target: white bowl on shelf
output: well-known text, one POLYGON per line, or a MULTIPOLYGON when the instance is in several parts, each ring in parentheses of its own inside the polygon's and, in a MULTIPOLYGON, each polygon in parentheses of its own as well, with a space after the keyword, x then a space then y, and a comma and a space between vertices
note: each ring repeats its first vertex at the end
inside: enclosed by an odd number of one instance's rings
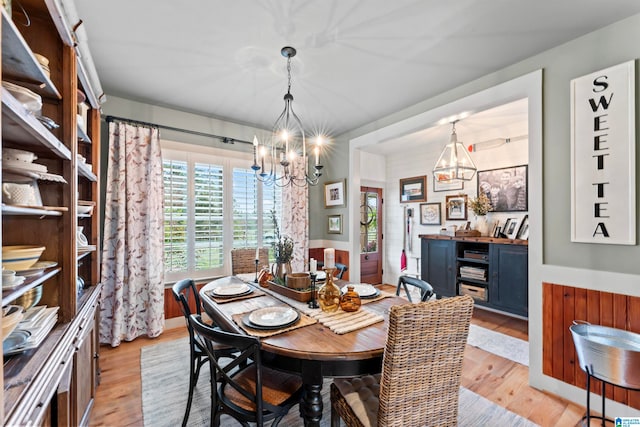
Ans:
POLYGON ((2 156, 3 160, 15 161, 29 163, 33 162, 38 157, 34 153, 29 151, 12 148, 3 148, 2 152, 2 156))

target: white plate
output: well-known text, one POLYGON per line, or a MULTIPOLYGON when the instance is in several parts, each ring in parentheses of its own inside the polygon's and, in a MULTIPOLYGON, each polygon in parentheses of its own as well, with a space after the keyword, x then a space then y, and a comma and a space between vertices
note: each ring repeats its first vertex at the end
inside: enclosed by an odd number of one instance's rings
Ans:
POLYGON ((22 270, 16 270, 16 272, 23 276, 32 276, 42 274, 46 268, 51 268, 57 266, 57 262, 51 261, 38 261, 33 266, 28 269, 22 270))
POLYGON ((212 294, 220 296, 231 296, 240 295, 250 290, 247 284, 232 284, 218 287, 212 290, 212 294))
POLYGON ((20 285, 25 281, 25 277, 23 276, 15 276, 13 281, 10 283, 2 283, 2 289, 12 289, 20 285))
POLYGON ((274 306, 276 307, 267 307, 253 311, 249 316, 249 320, 256 325, 267 327, 275 327, 288 324, 296 320, 299 316, 296 310, 289 307, 274 306))
POLYGON ((316 281, 322 281, 326 279, 326 272, 322 271, 317 271, 316 274, 316 281))
POLYGON ((359 296, 363 297, 372 296, 376 294, 377 293, 377 289, 373 286, 369 284, 366 284, 362 283, 360 284, 352 284, 343 286, 342 291, 343 293, 347 292, 347 286, 353 286, 355 292, 357 292, 359 296))

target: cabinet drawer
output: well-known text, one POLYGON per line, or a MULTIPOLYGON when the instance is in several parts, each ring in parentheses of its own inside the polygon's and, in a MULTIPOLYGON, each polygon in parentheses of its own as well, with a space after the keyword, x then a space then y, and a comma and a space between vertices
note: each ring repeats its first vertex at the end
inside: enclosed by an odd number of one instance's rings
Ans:
POLYGON ((469 295, 473 297, 473 298, 477 300, 486 302, 488 299, 488 292, 487 288, 473 285, 461 282, 459 285, 459 295, 469 295))

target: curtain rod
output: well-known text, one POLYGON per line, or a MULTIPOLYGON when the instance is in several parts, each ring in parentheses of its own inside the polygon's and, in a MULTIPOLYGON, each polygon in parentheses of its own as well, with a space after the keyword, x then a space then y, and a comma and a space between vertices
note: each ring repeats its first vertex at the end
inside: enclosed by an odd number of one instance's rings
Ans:
POLYGON ((110 115, 105 117, 105 121, 108 123, 115 121, 120 121, 145 126, 152 127, 185 133, 201 136, 217 139, 226 144, 234 144, 235 142, 249 144, 253 145, 253 142, 241 140, 240 139, 212 134, 193 130, 180 128, 158 124, 147 122, 126 118, 113 116, 110 115))

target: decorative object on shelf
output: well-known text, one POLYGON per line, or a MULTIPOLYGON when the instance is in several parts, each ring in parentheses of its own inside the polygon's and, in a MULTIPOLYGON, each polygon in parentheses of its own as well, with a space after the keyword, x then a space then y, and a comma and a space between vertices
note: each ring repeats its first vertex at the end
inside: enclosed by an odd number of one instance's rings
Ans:
POLYGON ((446 220, 467 220, 467 195, 461 194, 460 195, 450 196, 446 196, 446 220))
POLYGON ((516 235, 516 239, 527 240, 528 240, 529 234, 529 222, 528 215, 525 215, 516 235))
POLYGON ((449 182, 461 180, 466 181, 472 180, 477 170, 477 168, 463 144, 457 140, 457 135, 455 129, 456 120, 452 122, 452 132, 449 144, 445 146, 433 170, 434 179, 440 182, 449 182))
POLYGON ((477 197, 470 200, 468 204, 470 210, 474 213, 476 220, 475 228, 479 231, 481 236, 487 236, 489 233, 489 226, 486 218, 486 214, 491 210, 491 203, 489 199, 485 193, 480 192, 477 197))
MULTIPOLYGON (((341 292, 339 287, 333 282, 333 273, 335 269, 335 263, 333 267, 325 267, 324 269, 326 273, 326 279, 325 284, 318 289, 317 296, 318 302, 322 311, 331 312, 338 310, 340 303, 341 292)), ((325 266, 327 265, 326 250, 325 251, 325 266)))
POLYGON ((527 165, 520 165, 511 167, 488 170, 478 172, 478 194, 485 194, 491 204, 491 212, 503 212, 528 211, 528 202, 527 165))
POLYGON ((340 301, 340 307, 343 311, 348 312, 352 312, 356 311, 360 308, 361 304, 361 300, 359 295, 354 289, 354 285, 347 285, 347 291, 341 296, 340 301))
POLYGON ((284 109, 274 124, 270 139, 266 144, 260 145, 258 139, 254 136, 253 147, 254 160, 251 167, 255 172, 257 179, 269 185, 285 186, 292 185, 298 186, 317 185, 323 167, 320 163, 320 148, 323 143, 323 137, 319 135, 313 148, 307 146, 303 125, 293 110, 293 97, 291 93, 291 60, 297 53, 295 48, 287 46, 281 49, 281 53, 287 60, 287 71, 288 81, 287 92, 284 97, 285 105, 284 109), (313 174, 309 174, 309 157, 313 152, 314 158, 313 174), (277 171, 279 163, 281 170, 277 171), (269 171, 265 166, 266 162, 269 171))
POLYGON ((2 264, 3 268, 18 271, 30 268, 38 261, 45 249, 45 246, 19 245, 15 245, 11 246, 2 246, 2 264))
POLYGON ((342 216, 341 214, 337 214, 335 215, 329 215, 328 218, 328 227, 327 232, 330 234, 342 234, 342 216))
POLYGON ((3 202, 9 205, 30 206, 39 207, 37 206, 42 206, 41 197, 37 186, 37 182, 35 181, 29 183, 2 183, 2 198, 3 202))
POLYGON ((324 200, 325 208, 340 207, 345 207, 346 205, 345 196, 346 180, 339 180, 341 181, 328 182, 324 184, 324 200))
POLYGON ((400 179, 400 203, 417 202, 427 202, 426 185, 426 175, 415 177, 400 179))
POLYGON ((438 202, 434 203, 426 203, 420 204, 420 225, 441 225, 441 204, 438 202))

